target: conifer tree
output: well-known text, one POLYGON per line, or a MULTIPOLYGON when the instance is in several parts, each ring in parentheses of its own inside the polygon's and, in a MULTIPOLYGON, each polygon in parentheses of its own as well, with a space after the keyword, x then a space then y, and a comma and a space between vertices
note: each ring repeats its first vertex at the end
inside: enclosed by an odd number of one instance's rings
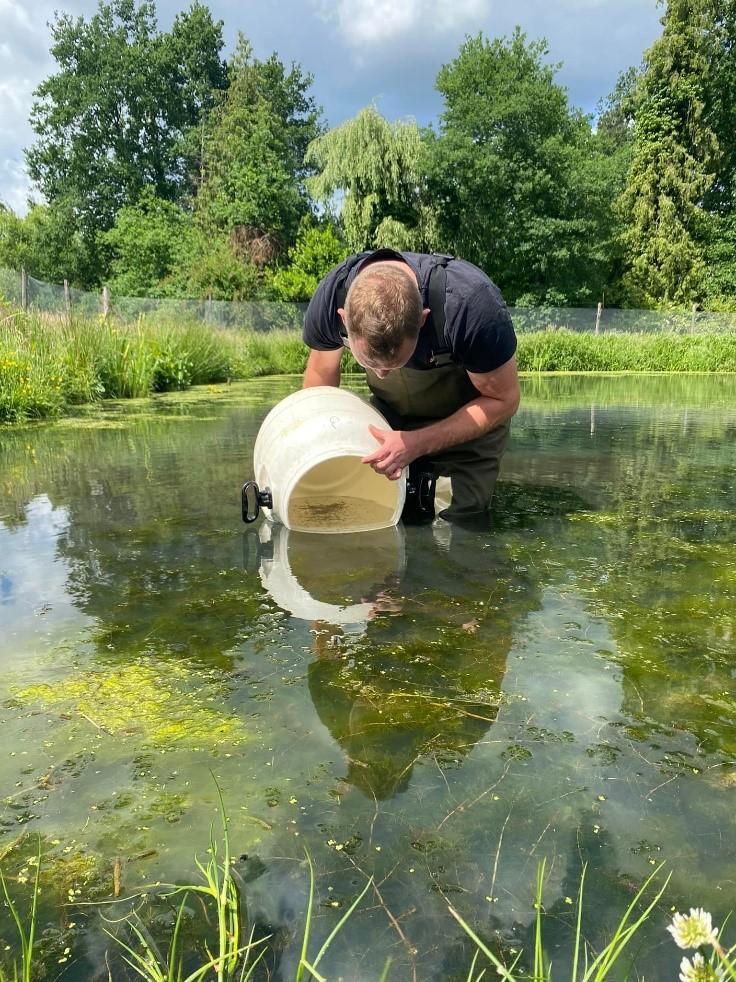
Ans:
POLYGON ((708 120, 708 92, 711 76, 713 12, 711 0, 669 0, 663 19, 663 33, 645 54, 643 74, 638 84, 635 101, 635 144, 627 186, 619 203, 627 226, 624 236, 628 267, 623 277, 626 298, 632 305, 653 306, 698 302, 704 294, 705 272, 703 241, 707 233, 708 216, 703 208, 704 197, 712 186, 720 155, 719 142, 708 120))

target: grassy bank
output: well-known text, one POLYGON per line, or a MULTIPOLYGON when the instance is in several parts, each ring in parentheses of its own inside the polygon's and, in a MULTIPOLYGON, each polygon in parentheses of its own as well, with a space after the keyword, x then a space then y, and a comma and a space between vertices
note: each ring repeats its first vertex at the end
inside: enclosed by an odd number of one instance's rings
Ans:
MULTIPOLYGON (((129 327, 98 321, 64 322, 6 312, 0 319, 0 422, 58 417, 69 406, 109 398, 143 397, 152 393, 259 376, 302 372, 308 355, 297 331, 277 331, 259 334, 208 328, 205 324, 144 323, 129 327)), ((736 372, 736 334, 711 334, 691 335, 579 334, 563 330, 525 334, 519 337, 518 361, 521 372, 736 372)), ((361 371, 349 354, 344 364, 345 371, 361 371)))

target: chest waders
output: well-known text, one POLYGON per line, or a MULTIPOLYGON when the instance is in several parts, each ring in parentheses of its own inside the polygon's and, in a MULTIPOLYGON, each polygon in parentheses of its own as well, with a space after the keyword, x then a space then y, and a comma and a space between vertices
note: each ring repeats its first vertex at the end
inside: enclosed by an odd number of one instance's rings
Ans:
MULTIPOLYGON (((407 368, 396 369, 380 380, 371 370, 366 370, 373 403, 394 428, 409 430, 417 429, 448 417, 479 395, 462 366, 451 361, 426 370, 407 368)), ((450 506, 439 513, 440 517, 450 520, 474 516, 486 511, 490 503, 500 466, 500 462, 508 441, 510 425, 506 422, 477 438, 451 447, 423 459, 422 464, 430 464, 435 477, 446 476, 451 479, 452 497, 450 506)))
MULTIPOLYGON (((447 256, 437 256, 437 263, 429 272, 428 295, 430 314, 422 330, 432 332, 432 365, 425 369, 405 367, 393 370, 381 380, 370 369, 366 369, 367 382, 372 393, 371 401, 395 429, 414 430, 446 418, 480 395, 470 380, 465 368, 453 360, 444 337, 444 311, 447 256)), ((500 461, 508 442, 510 423, 506 422, 477 438, 449 448, 415 462, 410 469, 410 474, 431 468, 436 477, 445 476, 450 478, 452 489, 451 505, 440 512, 440 517, 450 520, 469 518, 484 513, 489 506, 500 467, 500 461)), ((344 296, 338 295, 339 306, 344 306, 344 296)))

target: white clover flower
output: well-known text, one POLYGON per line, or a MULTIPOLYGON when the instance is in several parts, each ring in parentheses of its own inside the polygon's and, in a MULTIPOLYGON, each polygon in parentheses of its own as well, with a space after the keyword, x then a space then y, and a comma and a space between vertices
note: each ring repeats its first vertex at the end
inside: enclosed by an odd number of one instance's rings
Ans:
POLYGON ((691 908, 689 915, 676 913, 671 924, 667 929, 672 935, 677 945, 683 949, 696 948, 704 944, 716 944, 718 929, 712 927, 712 916, 702 908, 691 908))
POLYGON ((714 968, 708 963, 705 960, 701 954, 696 953, 693 958, 692 962, 686 957, 683 958, 680 965, 680 982, 712 982, 724 979, 724 974, 721 968, 714 968))

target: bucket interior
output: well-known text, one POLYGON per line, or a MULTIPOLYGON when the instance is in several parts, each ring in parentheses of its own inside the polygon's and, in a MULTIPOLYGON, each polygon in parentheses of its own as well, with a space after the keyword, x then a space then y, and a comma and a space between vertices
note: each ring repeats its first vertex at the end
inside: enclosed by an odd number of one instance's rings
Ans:
POLYGON ((397 524, 402 483, 398 481, 390 481, 362 462, 359 456, 342 455, 324 461, 307 470, 295 485, 289 497, 285 524, 293 530, 316 532, 346 532, 369 531, 388 527, 397 524))

